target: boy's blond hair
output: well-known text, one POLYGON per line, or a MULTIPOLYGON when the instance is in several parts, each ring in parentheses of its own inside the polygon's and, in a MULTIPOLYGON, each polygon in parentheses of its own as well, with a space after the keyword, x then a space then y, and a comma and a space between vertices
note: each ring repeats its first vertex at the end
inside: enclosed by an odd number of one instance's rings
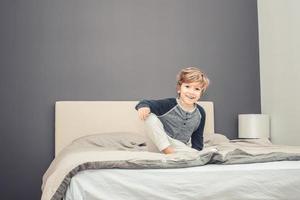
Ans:
POLYGON ((205 92, 208 87, 210 81, 209 80, 205 73, 203 72, 199 69, 195 67, 188 67, 183 69, 178 73, 177 78, 177 89, 179 89, 183 82, 184 83, 199 82, 201 86, 202 90, 202 94, 205 92))

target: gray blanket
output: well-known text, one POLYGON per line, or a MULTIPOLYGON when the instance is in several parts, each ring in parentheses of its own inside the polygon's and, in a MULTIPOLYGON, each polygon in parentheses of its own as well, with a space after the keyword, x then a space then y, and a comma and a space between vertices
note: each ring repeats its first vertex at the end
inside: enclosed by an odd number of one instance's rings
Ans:
POLYGON ((42 188, 43 192, 42 196, 42 200, 61 200, 65 193, 72 177, 82 170, 93 169, 119 168, 126 169, 169 168, 178 168, 200 166, 208 164, 238 164, 262 162, 280 161, 285 160, 300 160, 300 147, 272 145, 268 140, 259 139, 223 141, 219 143, 206 144, 204 150, 197 152, 179 152, 174 154, 166 155, 158 153, 148 152, 144 143, 134 142, 120 142, 116 145, 97 143, 92 140, 86 140, 85 138, 75 142, 66 148, 51 164, 48 170, 44 175, 42 188))

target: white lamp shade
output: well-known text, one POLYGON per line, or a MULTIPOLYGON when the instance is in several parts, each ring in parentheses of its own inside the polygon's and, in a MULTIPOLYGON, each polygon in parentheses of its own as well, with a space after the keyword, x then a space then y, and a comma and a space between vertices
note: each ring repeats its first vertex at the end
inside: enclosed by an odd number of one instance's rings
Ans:
POLYGON ((270 135, 269 130, 269 116, 264 114, 241 114, 239 115, 238 116, 238 124, 239 138, 269 138, 270 135))

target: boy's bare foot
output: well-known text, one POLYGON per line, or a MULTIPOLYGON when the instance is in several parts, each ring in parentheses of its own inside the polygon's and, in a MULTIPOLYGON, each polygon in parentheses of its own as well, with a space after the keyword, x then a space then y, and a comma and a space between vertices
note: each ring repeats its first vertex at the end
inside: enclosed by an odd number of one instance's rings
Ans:
POLYGON ((168 147, 164 149, 161 151, 165 154, 170 154, 174 153, 174 149, 172 147, 168 147))

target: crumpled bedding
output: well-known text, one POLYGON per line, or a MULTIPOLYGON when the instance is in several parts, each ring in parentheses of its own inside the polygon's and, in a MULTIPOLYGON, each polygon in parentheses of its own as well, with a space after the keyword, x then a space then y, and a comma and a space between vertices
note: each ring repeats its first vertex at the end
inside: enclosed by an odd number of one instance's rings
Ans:
POLYGON ((218 143, 213 142, 206 144, 204 150, 197 152, 180 152, 167 155, 158 153, 148 152, 144 143, 140 141, 129 142, 119 141, 118 146, 112 145, 100 145, 87 138, 82 138, 78 141, 75 141, 61 152, 53 161, 43 177, 42 194, 42 200, 61 200, 65 194, 72 177, 82 170, 93 169, 105 169, 112 168, 133 169, 178 168, 200 166, 208 164, 240 164, 247 163, 266 162, 288 160, 300 160, 300 147, 290 146, 274 145, 266 139, 231 140, 225 140, 218 143))

